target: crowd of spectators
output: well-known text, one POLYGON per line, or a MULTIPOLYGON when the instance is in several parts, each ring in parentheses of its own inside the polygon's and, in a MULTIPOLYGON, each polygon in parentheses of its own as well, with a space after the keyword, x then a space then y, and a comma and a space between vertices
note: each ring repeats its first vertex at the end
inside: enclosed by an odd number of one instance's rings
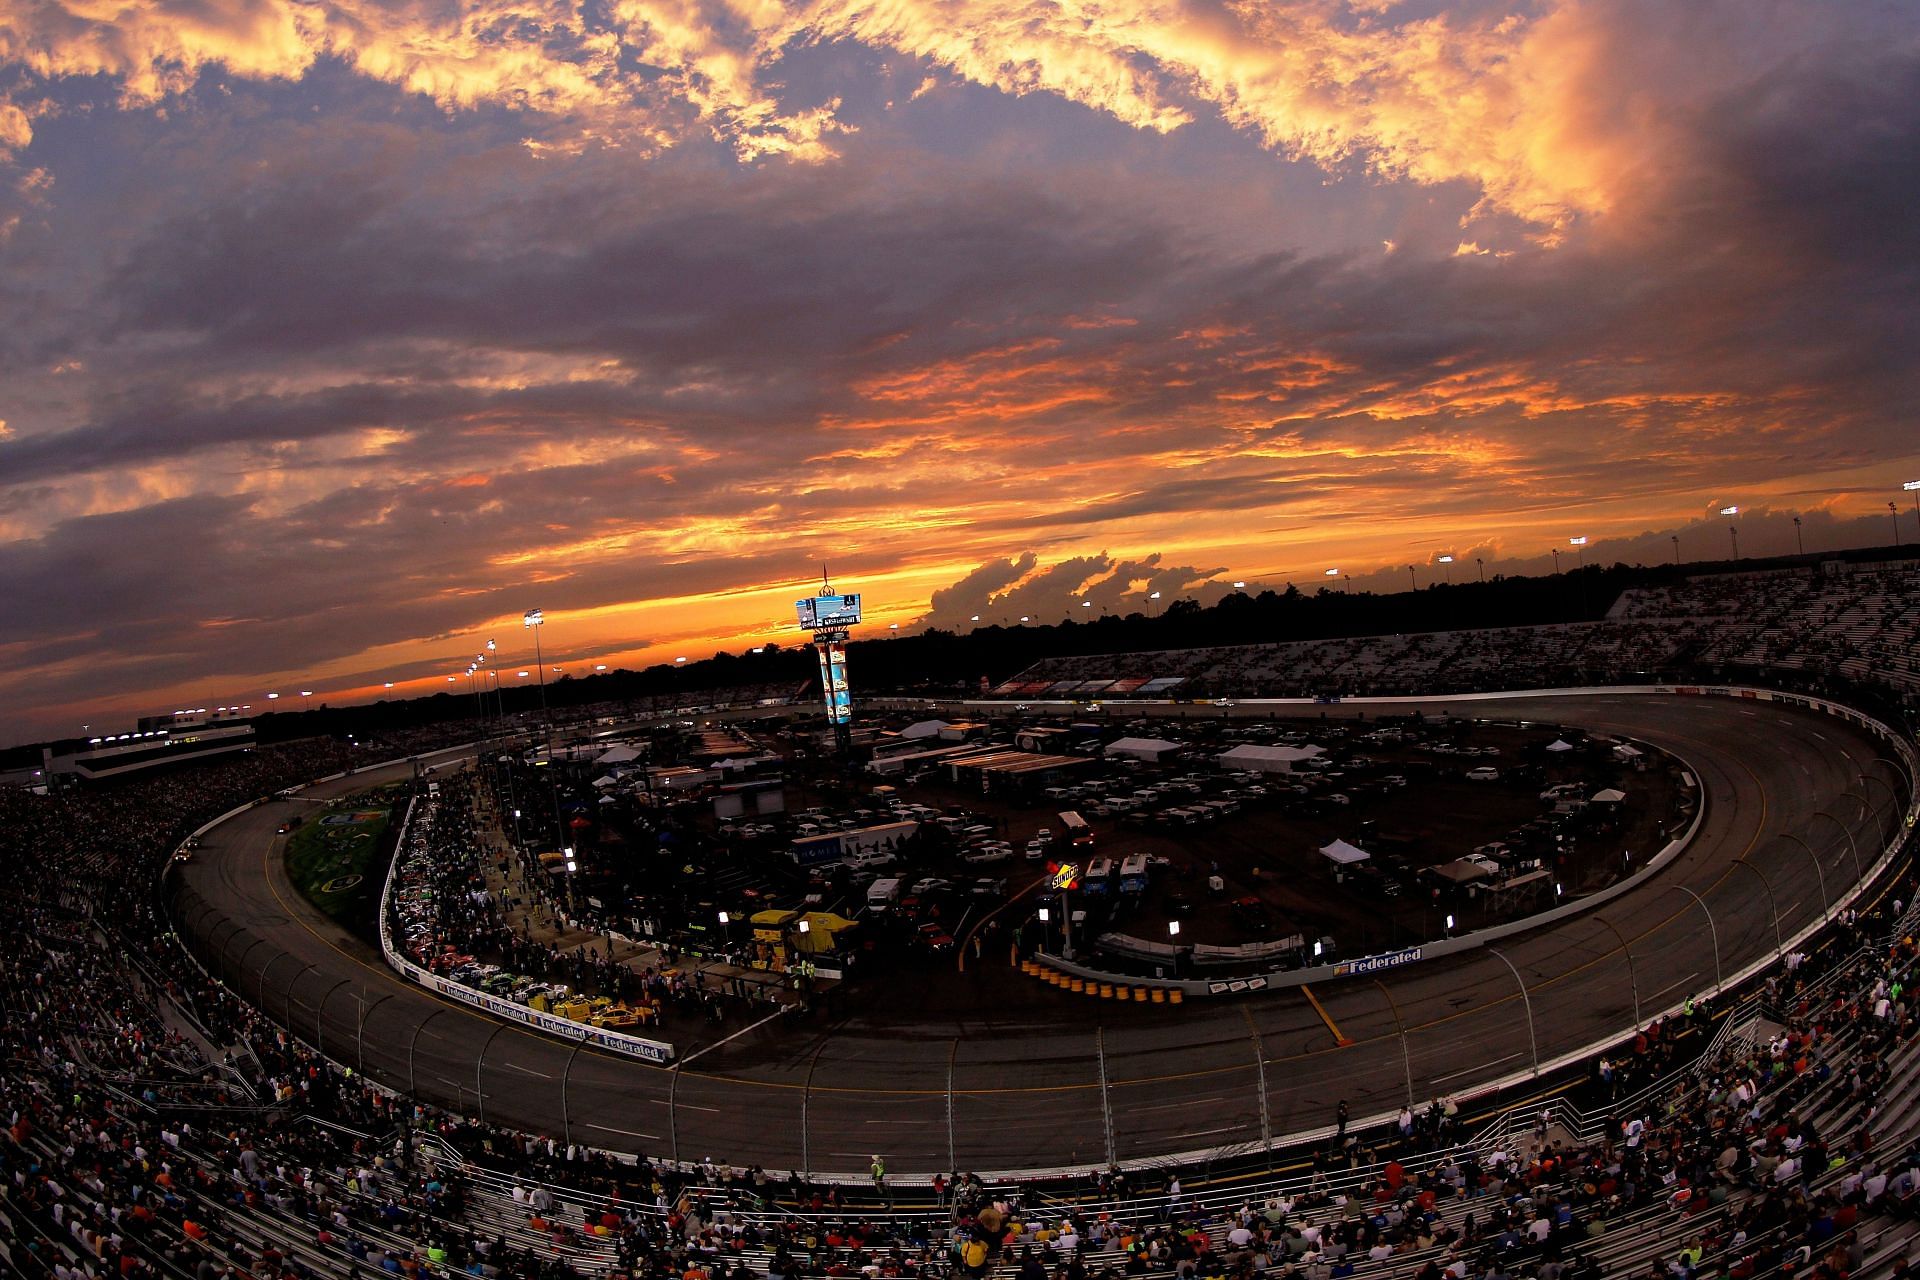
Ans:
POLYGON ((549 876, 523 852, 482 838, 475 805, 495 802, 473 770, 440 774, 439 791, 418 809, 389 926, 415 961, 428 969, 472 984, 475 966, 494 966, 529 983, 516 995, 524 1004, 537 991, 553 1004, 570 995, 605 998, 635 1013, 642 1029, 672 1022, 676 1017, 721 1020, 730 1001, 767 1000, 762 986, 735 993, 716 975, 675 963, 676 957, 650 947, 640 948, 606 933, 589 933, 565 923, 581 918, 549 876))
POLYGON ((1476 690, 1496 681, 1507 687, 1574 685, 1646 675, 1767 669, 1831 680, 1878 679, 1906 696, 1920 694, 1920 660, 1914 648, 1920 633, 1920 567, 1905 562, 1886 565, 1843 565, 1695 577, 1674 586, 1626 591, 1604 621, 1330 639, 1044 659, 1000 686, 1030 697, 1063 683, 1180 678, 1172 694, 1185 697, 1432 695, 1476 690))
MULTIPOLYGON (((50 796, 0 791, 0 834, 11 870, 5 894, 18 937, 0 955, 0 1108, 0 1266, 27 1276, 308 1277, 388 1274, 565 1277, 593 1272, 660 1280, 979 1275, 991 1269, 1026 1280, 1113 1280, 1120 1275, 1331 1280, 1346 1276, 1570 1280, 1604 1274, 1849 1277, 1870 1269, 1865 1226, 1912 1215, 1920 1200, 1912 920, 1850 919, 1770 977, 1764 1007, 1778 1023, 1689 1063, 1718 1012, 1703 1007, 1650 1027, 1597 1063, 1584 1096, 1612 1117, 1584 1140, 1547 1113, 1533 1130, 1471 1142, 1444 1099, 1374 1133, 1345 1132, 1314 1155, 1311 1179, 1240 1198, 1182 1185, 1178 1173, 1109 1172, 1096 1180, 1016 1188, 955 1173, 908 1197, 876 1164, 870 1187, 816 1184, 755 1168, 628 1161, 453 1116, 399 1097, 328 1062, 200 970, 174 934, 153 889, 158 868, 193 825, 262 794, 392 753, 394 744, 286 743, 185 770, 50 796)), ((1817 634, 1831 634, 1853 608, 1883 633, 1910 620, 1915 583, 1896 574, 1874 598, 1831 615, 1817 634)), ((516 944, 474 898, 459 941, 516 944)), ((1656 632, 1738 616, 1733 604, 1656 632)), ((1444 643, 1409 638, 1403 655, 1444 643)))

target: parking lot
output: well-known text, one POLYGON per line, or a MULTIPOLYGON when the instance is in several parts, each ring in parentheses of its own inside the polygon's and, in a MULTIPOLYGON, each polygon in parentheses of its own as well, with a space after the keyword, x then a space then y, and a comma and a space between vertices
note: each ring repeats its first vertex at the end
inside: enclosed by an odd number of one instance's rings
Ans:
POLYGON ((1103 964, 1135 972, 1168 972, 1174 946, 1237 951, 1244 966, 1267 969, 1387 949, 1529 913, 1600 887, 1658 849, 1688 801, 1675 763, 1546 725, 1190 720, 1178 724, 978 725, 917 743, 884 724, 854 762, 833 761, 803 727, 766 723, 747 735, 764 757, 762 776, 779 775, 782 810, 716 817, 710 792, 695 788, 647 811, 675 836, 670 859, 656 859, 630 909, 656 930, 778 970, 805 947, 852 978, 959 973, 961 957, 1002 963, 1011 948, 1060 950, 1068 916, 1079 955, 1100 944, 1103 964), (1035 750, 1021 752, 1014 742, 1036 731, 1035 750), (1250 750, 1262 768, 1233 767, 1250 750))

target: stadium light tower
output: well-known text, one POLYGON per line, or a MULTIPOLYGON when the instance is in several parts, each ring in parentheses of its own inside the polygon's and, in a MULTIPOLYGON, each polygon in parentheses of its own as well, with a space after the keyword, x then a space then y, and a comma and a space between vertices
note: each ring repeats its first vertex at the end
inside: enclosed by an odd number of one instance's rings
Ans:
POLYGON ((1736 561, 1740 558, 1737 537, 1737 528, 1733 519, 1739 514, 1740 508, 1736 505, 1729 505, 1720 509, 1720 514, 1727 517, 1729 530, 1732 558, 1736 561))
POLYGON ((1410 563, 1407 567, 1409 574, 1411 589, 1417 592, 1418 588, 1415 566, 1410 563))
POLYGON ((1436 558, 1438 563, 1444 566, 1445 580, 1447 584, 1451 585, 1451 567, 1456 558, 1451 554, 1443 554, 1436 558))
POLYGON ((1802 518, 1796 514, 1791 520, 1795 529, 1797 554, 1804 557, 1804 544, 1802 530, 1802 518))
POLYGON ((1556 576, 1560 571, 1560 552, 1558 547, 1550 548, 1554 567, 1553 571, 1556 576))
POLYGON ((1585 535, 1569 538, 1570 543, 1576 550, 1577 568, 1584 569, 1584 548, 1589 540, 1585 535))
POLYGON ((844 756, 851 751, 851 706, 846 664, 846 649, 850 628, 861 621, 862 601, 858 593, 839 593, 833 589, 824 567, 820 590, 814 595, 794 602, 798 625, 812 634, 821 672, 823 699, 828 723, 838 752, 844 756))
POLYGON ((1917 525, 1920 526, 1920 480, 1911 480, 1903 483, 1903 490, 1913 494, 1917 525))
POLYGON ((1681 563, 1680 552, 1680 539, 1677 533, 1670 536, 1674 551, 1674 562, 1677 567, 1681 563))

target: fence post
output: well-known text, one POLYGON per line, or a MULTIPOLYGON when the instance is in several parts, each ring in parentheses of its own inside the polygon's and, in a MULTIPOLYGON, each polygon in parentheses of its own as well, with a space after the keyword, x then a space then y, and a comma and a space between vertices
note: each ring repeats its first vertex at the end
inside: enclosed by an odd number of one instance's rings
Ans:
POLYGON ((561 1082, 561 1093, 563 1124, 563 1142, 571 1148, 570 1125, 570 1113, 568 1092, 570 1075, 575 1060, 587 1042, 583 1039, 576 1044, 566 1061, 561 1082))
POLYGON ((1522 995, 1526 1013, 1533 1067, 1532 1073, 1536 1078, 1539 1074, 1539 1064, 1538 1049, 1530 997, 1524 982, 1517 969, 1501 950, 1489 945, 1484 948, 1503 962, 1513 975, 1522 995))
POLYGON ((680 1159, 677 1129, 677 1087, 681 1072, 681 1065, 677 1060, 670 1071, 669 1110, 670 1145, 671 1157, 677 1165, 680 1159))
POLYGON ((948 1145, 948 1173, 953 1172, 957 1167, 955 1124, 955 1101, 954 1088, 955 1068, 959 1039, 951 1040, 947 1074, 946 1101, 946 1121, 948 1145))
POLYGON ((1769 882, 1763 873, 1748 859, 1743 857, 1734 860, 1732 866, 1744 866, 1760 880, 1768 896, 1776 939, 1776 945, 1779 958, 1784 961, 1784 944, 1777 905, 1777 900, 1769 882))
POLYGON ((366 1024, 372 1011, 394 996, 394 992, 388 992, 370 1005, 357 998, 359 1005, 356 1052, 356 1069, 364 1074, 364 1033, 366 1024))
POLYGON ((1106 1028, 1095 1026, 1092 1030, 1092 1049, 1100 1061, 1100 1126, 1106 1130, 1106 1164, 1116 1165, 1114 1154, 1114 1103, 1106 1094, 1106 1028))
POLYGON ((1818 854, 1804 839, 1791 833, 1782 832, 1782 837, 1799 845, 1808 855, 1815 867, 1818 875, 1823 908, 1823 920, 1831 911, 1831 901, 1826 888, 1824 878, 1824 869, 1818 854))
POLYGON ((417 1095, 417 1081, 415 1065, 415 1054, 418 1039, 425 1026, 446 1011, 446 1006, 439 1006, 429 1012, 428 1016, 417 1024, 409 1045, 407 1064, 408 1064, 408 1095, 417 1095))
POLYGON ((321 1057, 325 1058, 324 1039, 324 1009, 329 998, 342 986, 351 985, 352 978, 343 978, 323 994, 316 1010, 316 1049, 321 1057))
POLYGON ((1813 814, 1814 818, 1825 818, 1839 828, 1847 841, 1855 867, 1857 886, 1864 874, 1855 839, 1850 828, 1829 811, 1824 809, 1813 814))
POLYGON ((1260 1128, 1263 1153, 1268 1159, 1269 1169, 1272 1143, 1270 1110, 1264 1059, 1264 1039, 1255 1022, 1249 1006, 1243 1002, 1241 1008, 1248 1025, 1254 1052, 1258 1093, 1260 1128))
POLYGON ((1637 1032, 1643 1024, 1637 986, 1637 976, 1628 941, 1618 928, 1604 918, 1596 915, 1595 920, 1613 932, 1620 943, 1620 947, 1627 961, 1634 1012, 1634 1025, 1637 1032))
POLYGON ((826 1045, 823 1039, 809 1059, 807 1074, 803 1087, 801 1135, 802 1141, 802 1173, 810 1182, 811 1172, 809 1135, 811 1083, 818 1060, 826 1045))
POLYGON ((296 973, 290 981, 285 991, 285 998, 283 1002, 283 1022, 289 1034, 294 1035, 291 1010, 294 1000, 293 994, 299 979, 317 968, 315 964, 309 963, 296 973))
POLYGON ((484 1106, 483 1073, 485 1054, 499 1034, 508 1029, 508 1023, 499 1022, 484 1042, 476 1058, 475 1068, 476 1078, 476 1117, 478 1122, 484 1126, 484 1106))
MULTIPOLYGON (((279 952, 270 958, 262 968, 256 988, 255 1001, 263 1014, 268 1013, 265 997, 267 976, 270 972, 273 965, 283 959, 291 958, 288 952, 279 952)), ((242 956, 242 963, 252 949, 251 945, 242 956)))
POLYGON ((1703 898, 1695 891, 1685 885, 1674 885, 1673 888, 1686 894, 1698 904, 1708 920, 1713 948, 1715 964, 1715 995, 1718 996, 1723 986, 1722 970, 1716 923, 1703 898))
POLYGON ((1409 1109, 1413 1109, 1415 1098, 1411 1069, 1410 1050, 1404 1024, 1397 1008, 1397 1003, 1392 996, 1390 991, 1379 978, 1371 979, 1386 998, 1393 1016, 1403 1053, 1403 1065, 1405 1076, 1409 1109))

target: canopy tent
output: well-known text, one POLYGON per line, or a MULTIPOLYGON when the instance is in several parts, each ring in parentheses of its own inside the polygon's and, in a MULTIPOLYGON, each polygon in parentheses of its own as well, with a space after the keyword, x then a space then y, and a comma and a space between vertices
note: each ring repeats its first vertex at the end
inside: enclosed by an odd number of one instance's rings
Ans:
POLYGON ((1155 763, 1167 755, 1175 754, 1184 749, 1184 744, 1163 739, 1124 737, 1108 745, 1104 751, 1107 756, 1124 756, 1155 763))
POLYGON ((1623 743, 1613 748, 1613 755, 1622 760, 1631 760, 1639 758, 1643 753, 1632 745, 1623 743))
POLYGON ((640 752, 628 745, 622 744, 613 747, 597 757, 595 763, 599 765, 611 765, 631 762, 639 758, 640 752))
POLYGON ((1343 866, 1369 860, 1371 856, 1368 852, 1343 840, 1337 839, 1328 845, 1320 848, 1320 853, 1334 863, 1343 866))
POLYGON ((592 781, 592 786, 603 789, 617 785, 618 780, 613 776, 609 774, 597 778, 592 781))
POLYGON ((1289 773, 1297 762, 1323 754, 1323 748, 1312 744, 1301 747, 1245 744, 1216 756, 1216 763, 1224 768, 1248 770, 1271 773, 1289 773))
POLYGON ((1545 748, 1548 752, 1561 753, 1575 749, 1573 745, 1562 739, 1557 739, 1545 748))
POLYGON ((948 722, 938 719, 930 719, 914 723, 901 730, 899 736, 906 739, 922 739, 938 737, 942 730, 948 727, 948 722))
POLYGON ((1624 792, 1615 788, 1606 788, 1595 793, 1591 798, 1591 802, 1599 804, 1616 804, 1622 802, 1626 797, 1624 792))

